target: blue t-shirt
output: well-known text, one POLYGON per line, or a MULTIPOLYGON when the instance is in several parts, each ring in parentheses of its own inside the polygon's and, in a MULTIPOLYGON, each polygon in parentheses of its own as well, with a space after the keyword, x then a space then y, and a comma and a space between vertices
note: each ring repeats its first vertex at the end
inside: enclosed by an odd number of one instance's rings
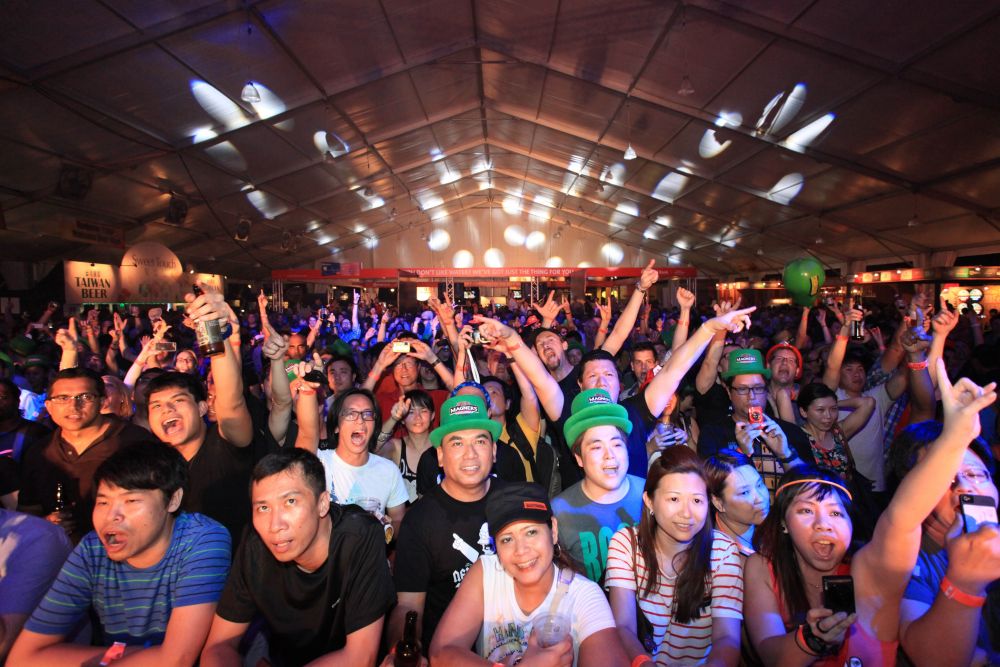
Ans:
POLYGON ((583 570, 589 579, 602 584, 607 561, 609 543, 614 534, 622 528, 638 524, 643 507, 642 496, 645 480, 628 474, 624 483, 630 484, 626 496, 616 503, 602 504, 591 500, 582 490, 582 480, 567 489, 552 500, 553 512, 558 521, 559 543, 583 570))
MULTIPOLYGON (((917 562, 904 594, 902 598, 932 606, 940 588, 941 581, 946 575, 948 564, 948 555, 944 549, 933 553, 923 549, 918 554, 917 562)), ((997 612, 1000 608, 1000 587, 995 582, 987 588, 987 601, 982 610, 976 647, 986 652, 989 657, 989 664, 996 664, 1000 659, 1000 616, 997 612)))
POLYGON ((175 519, 169 547, 163 558, 152 567, 140 569, 109 559, 95 531, 88 533, 70 555, 52 586, 25 625, 26 629, 40 634, 70 636, 84 618, 90 606, 96 610, 104 630, 104 645, 119 641, 131 645, 157 646, 162 643, 173 608, 219 601, 229 570, 231 549, 229 532, 220 524, 206 516, 194 513, 182 513, 175 519))

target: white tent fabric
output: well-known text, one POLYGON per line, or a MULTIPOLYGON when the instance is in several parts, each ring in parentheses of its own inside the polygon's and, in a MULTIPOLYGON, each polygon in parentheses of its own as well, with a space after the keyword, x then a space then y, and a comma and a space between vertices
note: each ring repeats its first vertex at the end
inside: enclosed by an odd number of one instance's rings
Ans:
POLYGON ((697 267, 708 276, 775 272, 791 258, 808 254, 848 271, 874 257, 929 266, 939 252, 977 253, 1000 244, 1000 3, 975 1, 890 0, 874 3, 861 0, 690 0, 245 0, 7 0, 0 29, 0 171, 1 243, 10 259, 117 261, 122 245, 158 240, 200 270, 259 278, 272 268, 312 266, 321 261, 361 261, 367 266, 529 265, 634 264, 647 259, 697 267), (248 242, 232 239, 241 216, 252 223, 248 242), (252 80, 261 101, 245 103, 240 92, 252 80), (638 158, 623 159, 630 144, 638 158))

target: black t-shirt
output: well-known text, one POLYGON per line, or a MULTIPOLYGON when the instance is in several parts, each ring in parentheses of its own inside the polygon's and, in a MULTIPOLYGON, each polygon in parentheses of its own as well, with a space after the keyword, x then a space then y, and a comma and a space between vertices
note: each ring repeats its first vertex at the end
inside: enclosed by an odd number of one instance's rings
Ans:
POLYGON ((730 400, 725 388, 717 382, 713 382, 711 388, 704 394, 695 391, 693 398, 693 404, 699 426, 717 421, 723 421, 729 419, 730 400))
POLYGON ((20 487, 20 482, 16 462, 10 456, 0 456, 0 496, 6 495, 18 490, 20 487))
POLYGON ((348 635, 367 626, 385 616, 396 600, 385 554, 385 541, 383 527, 374 517, 357 507, 331 504, 330 515, 333 524, 327 560, 316 572, 305 573, 292 562, 280 563, 274 558, 255 530, 249 528, 235 555, 232 567, 216 611, 219 616, 233 623, 250 623, 259 613, 268 624, 271 662, 277 667, 301 665, 344 647, 348 635))
POLYGON ((422 617, 423 629, 422 646, 428 647, 438 624, 466 573, 480 555, 493 552, 487 529, 485 510, 486 499, 504 484, 493 477, 485 497, 475 502, 461 502, 451 497, 439 486, 435 486, 412 505, 404 517, 397 540, 394 579, 397 592, 426 592, 426 600, 422 617))
POLYGON ((16 461, 22 460, 24 452, 36 443, 43 444, 51 437, 51 430, 45 426, 36 422, 20 418, 18 424, 14 428, 0 434, 0 455, 12 456, 16 461))
POLYGON ((230 531, 233 545, 237 544, 250 519, 250 493, 249 488, 251 471, 256 462, 269 452, 270 448, 266 440, 255 432, 254 438, 248 447, 238 447, 223 439, 214 424, 208 428, 204 442, 195 455, 189 462, 189 479, 181 506, 184 511, 204 514, 224 525, 230 531))
POLYGON ((648 470, 648 456, 646 445, 648 439, 656 423, 656 417, 651 414, 644 396, 644 391, 624 401, 621 405, 626 408, 632 429, 627 438, 627 448, 629 459, 628 474, 646 479, 648 470))
POLYGON ((551 488, 550 480, 557 467, 560 480, 559 489, 566 489, 582 479, 583 474, 570 449, 572 443, 566 443, 563 430, 566 421, 571 415, 573 399, 580 393, 580 369, 577 365, 558 384, 564 397, 562 412, 558 420, 553 420, 543 410, 543 415, 546 421, 546 436, 550 441, 555 454, 554 460, 549 461, 541 446, 537 463, 539 475, 538 481, 544 486, 551 488))

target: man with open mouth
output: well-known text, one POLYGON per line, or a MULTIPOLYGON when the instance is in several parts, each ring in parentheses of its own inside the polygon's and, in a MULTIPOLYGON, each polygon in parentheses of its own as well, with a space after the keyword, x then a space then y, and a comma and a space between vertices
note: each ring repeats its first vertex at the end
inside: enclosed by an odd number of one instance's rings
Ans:
POLYGON ((88 533, 70 555, 46 596, 29 618, 8 659, 10 665, 69 664, 107 664, 123 655, 142 654, 142 664, 193 664, 202 648, 230 566, 230 538, 224 527, 206 516, 181 512, 188 465, 175 449, 160 443, 142 443, 124 448, 103 462, 94 475, 96 502, 93 512, 94 530, 88 533), (100 620, 101 636, 95 637, 94 646, 72 643, 92 609, 100 620))
POLYGON ((267 647, 258 649, 268 654, 265 665, 303 665, 324 658, 315 664, 374 665, 385 616, 396 600, 385 554, 384 532, 378 521, 355 505, 341 506, 331 502, 322 462, 313 454, 299 447, 289 447, 263 458, 253 469, 251 487, 253 524, 240 545, 201 657, 201 667, 236 666, 244 664, 238 648, 253 619, 261 616, 267 625, 267 647))

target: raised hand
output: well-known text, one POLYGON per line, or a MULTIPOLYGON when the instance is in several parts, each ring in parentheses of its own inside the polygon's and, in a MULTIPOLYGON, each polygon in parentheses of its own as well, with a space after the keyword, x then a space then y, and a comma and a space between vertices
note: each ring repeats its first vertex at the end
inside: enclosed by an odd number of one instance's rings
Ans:
POLYGON ((266 336, 265 341, 261 349, 262 355, 274 362, 280 362, 285 359, 289 346, 289 342, 287 336, 278 335, 269 324, 265 324, 266 328, 270 329, 270 333, 266 336))
POLYGON ((551 290, 548 294, 544 304, 532 303, 532 308, 538 311, 544 321, 552 322, 558 314, 561 308, 560 303, 555 300, 555 290, 551 290))
POLYGON ((683 287, 678 287, 676 295, 676 300, 682 309, 689 310, 695 305, 695 294, 683 287))
POLYGON ((939 311, 932 319, 931 326, 933 334, 936 336, 946 337, 957 325, 959 320, 959 315, 948 308, 948 302, 943 296, 941 299, 941 307, 939 311))
POLYGON ((353 304, 356 305, 359 303, 361 296, 360 292, 358 290, 354 290, 353 293, 353 304))
POLYGON ((262 315, 265 315, 267 310, 268 299, 265 294, 263 289, 261 289, 257 297, 257 301, 259 309, 262 315))
POLYGON ((429 307, 433 310, 439 319, 443 322, 449 322, 455 320, 455 311, 451 304, 442 301, 435 297, 430 297, 427 302, 429 307))
POLYGON ((937 375, 944 412, 944 433, 954 434, 959 440, 968 443, 980 435, 981 427, 979 416, 980 411, 994 402, 997 396, 996 391, 997 383, 993 382, 981 387, 967 378, 962 378, 953 385, 948 377, 944 361, 939 357, 936 361, 937 367, 937 375))
POLYGON ((655 284, 659 279, 659 274, 657 270, 653 268, 655 264, 655 260, 650 260, 647 266, 643 269, 638 282, 639 288, 643 291, 647 290, 655 284))
POLYGON ((392 406, 390 413, 391 418, 397 422, 403 421, 403 420, 409 412, 411 405, 411 400, 401 395, 399 399, 392 406))
POLYGON ((723 308, 717 308, 715 312, 720 313, 714 318, 712 318, 705 322, 705 326, 714 333, 725 331, 736 333, 751 327, 750 313, 756 311, 756 305, 748 308, 739 310, 731 309, 727 309, 723 312, 723 308))

